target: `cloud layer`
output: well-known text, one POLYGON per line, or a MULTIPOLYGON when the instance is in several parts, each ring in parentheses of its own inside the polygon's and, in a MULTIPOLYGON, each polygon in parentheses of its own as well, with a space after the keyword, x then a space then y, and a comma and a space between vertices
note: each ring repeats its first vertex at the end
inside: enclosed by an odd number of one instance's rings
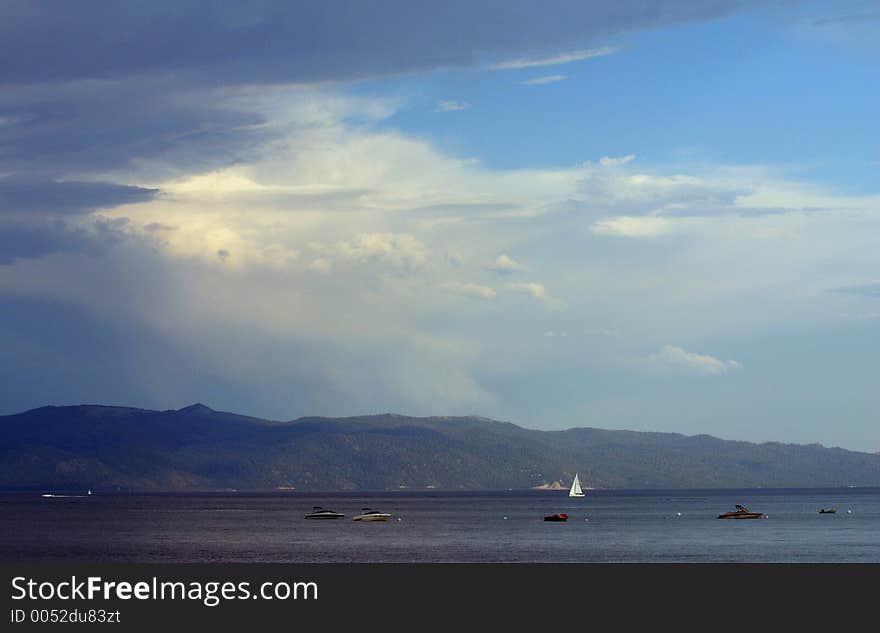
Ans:
MULTIPOLYGON (((583 156, 570 164, 499 165, 457 152, 455 139, 403 131, 397 124, 416 110, 406 89, 384 93, 369 79, 463 68, 509 84, 531 104, 573 83, 576 77, 547 90, 520 88, 562 81, 563 75, 532 76, 537 68, 583 63, 613 53, 624 34, 724 17, 749 3, 637 2, 509 4, 451 2, 418 7, 397 3, 204 3, 116 5, 5 3, 1 34, 0 100, 0 380, 4 413, 42 404, 90 401, 162 407, 207 401, 213 406, 284 419, 303 414, 339 415, 394 410, 417 414, 476 413, 544 427, 592 424, 692 430, 730 409, 726 422, 739 423, 725 387, 738 380, 759 393, 769 376, 792 376, 792 392, 803 391, 795 378, 810 365, 778 350, 782 340, 840 326, 840 315, 875 313, 879 196, 813 182, 798 167, 702 159, 660 160, 624 146, 605 152, 571 133, 583 156), (690 420, 669 403, 676 394, 694 405, 690 420)), ((437 126, 494 114, 452 82, 419 105, 437 126)))

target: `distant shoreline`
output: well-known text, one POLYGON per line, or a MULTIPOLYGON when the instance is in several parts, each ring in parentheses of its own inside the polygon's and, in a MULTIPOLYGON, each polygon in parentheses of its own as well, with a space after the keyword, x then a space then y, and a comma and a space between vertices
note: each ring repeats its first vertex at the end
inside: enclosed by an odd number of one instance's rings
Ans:
POLYGON ((4 450, 0 456, 0 486, 6 490, 104 490, 173 491, 277 491, 282 494, 311 490, 568 490, 576 472, 582 475, 587 493, 596 489, 805 488, 880 485, 880 456, 812 445, 752 444, 703 436, 606 430, 586 427, 554 432, 532 430, 480 417, 414 417, 386 414, 341 418, 308 417, 281 423, 214 410, 202 403, 176 410, 161 411, 92 405, 41 408, 0 418, 0 428, 4 435, 4 450))
MULTIPOLYGON (((252 489, 142 489, 121 490, 93 488, 91 497, 107 496, 191 495, 240 495, 279 496, 362 495, 394 495, 409 496, 425 494, 432 495, 464 495, 557 492, 567 492, 568 488, 531 487, 527 488, 446 489, 430 488, 384 489, 308 489, 298 490, 252 489)), ((686 488, 582 488, 601 496, 619 494, 715 494, 741 492, 758 493, 786 493, 794 491, 808 492, 812 491, 871 492, 880 490, 880 485, 869 486, 738 487, 686 488)), ((46 493, 62 495, 81 495, 85 499, 90 498, 80 489, 54 488, 6 489, 0 488, 0 495, 41 496, 46 493)))

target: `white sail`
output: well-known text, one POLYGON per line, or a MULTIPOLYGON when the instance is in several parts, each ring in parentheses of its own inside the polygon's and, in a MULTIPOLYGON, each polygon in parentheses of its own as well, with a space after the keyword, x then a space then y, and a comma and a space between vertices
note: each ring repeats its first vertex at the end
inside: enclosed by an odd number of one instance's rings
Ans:
POLYGON ((569 497, 581 497, 585 496, 581 488, 579 481, 578 475, 576 474, 569 492, 569 497))

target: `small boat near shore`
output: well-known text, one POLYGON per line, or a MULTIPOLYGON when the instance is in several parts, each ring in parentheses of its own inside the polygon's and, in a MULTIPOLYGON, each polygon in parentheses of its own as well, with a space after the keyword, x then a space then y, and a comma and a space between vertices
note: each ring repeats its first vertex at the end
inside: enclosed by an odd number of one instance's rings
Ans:
POLYGON ((344 518, 344 514, 324 509, 320 506, 313 506, 313 512, 306 514, 304 518, 309 519, 335 519, 344 518))
POLYGON ((368 508, 363 508, 360 514, 353 517, 353 520, 358 521, 387 521, 393 518, 391 514, 382 512, 368 508))
POLYGON ((718 519, 757 519, 763 517, 763 513, 750 511, 740 504, 736 504, 736 510, 723 513, 717 516, 718 519))
POLYGON ((85 495, 61 494, 46 493, 41 495, 42 498, 86 498, 92 496, 92 491, 89 489, 85 495))
POLYGON ((567 513, 556 513, 551 515, 545 516, 543 520, 553 522, 562 522, 567 521, 568 517, 567 513))
POLYGON ((832 507, 830 508, 822 508, 819 510, 819 514, 834 514, 837 512, 836 508, 832 507))

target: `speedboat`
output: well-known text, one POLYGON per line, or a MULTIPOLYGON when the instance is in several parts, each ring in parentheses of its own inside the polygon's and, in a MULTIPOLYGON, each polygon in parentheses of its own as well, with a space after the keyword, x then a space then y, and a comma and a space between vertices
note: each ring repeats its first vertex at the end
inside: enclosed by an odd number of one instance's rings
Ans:
POLYGON ((41 495, 42 498, 84 498, 92 496, 92 492, 89 488, 86 495, 65 494, 61 494, 47 493, 41 495))
POLYGON ((360 514, 353 517, 353 520, 358 521, 387 521, 393 517, 389 514, 367 508, 363 508, 360 514))
POLYGON ((760 518, 764 515, 759 512, 752 512, 740 504, 736 504, 736 510, 727 512, 721 514, 716 518, 723 519, 755 519, 760 518))
POLYGON ((567 521, 568 517, 567 513, 556 513, 551 515, 545 516, 543 520, 546 521, 562 522, 567 521))
POLYGON ((335 519, 344 518, 344 514, 335 512, 331 510, 326 510, 319 506, 313 506, 313 511, 305 516, 306 519, 335 519))
POLYGON ((819 510, 819 514, 835 514, 836 512, 836 508, 832 507, 833 508, 822 508, 819 510))

